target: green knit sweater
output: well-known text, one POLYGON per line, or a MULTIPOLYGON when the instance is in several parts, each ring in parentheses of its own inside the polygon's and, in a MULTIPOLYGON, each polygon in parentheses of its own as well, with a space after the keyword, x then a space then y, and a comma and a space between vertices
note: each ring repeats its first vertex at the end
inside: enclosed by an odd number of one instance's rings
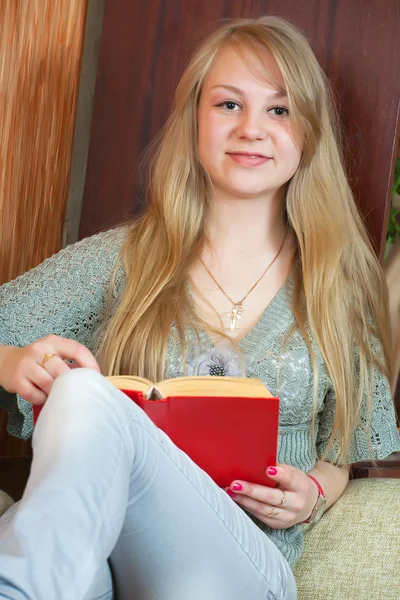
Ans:
MULTIPOLYGON (((95 353, 99 338, 99 327, 106 317, 105 302, 111 274, 126 233, 124 227, 100 234, 68 247, 29 272, 0 288, 0 344, 24 346, 51 333, 77 340, 95 353)), ((292 282, 290 278, 266 309, 257 324, 240 342, 240 349, 245 360, 246 376, 260 378, 273 394, 279 396, 281 401, 278 452, 278 462, 295 466, 305 472, 310 471, 325 448, 330 435, 335 414, 335 393, 318 348, 314 345, 319 372, 317 418, 315 424, 316 445, 311 428, 313 397, 313 380, 311 359, 305 341, 298 331, 291 336, 289 346, 283 346, 283 337, 294 320, 290 305, 292 282)), ((400 448, 400 443, 388 381, 377 371, 374 378, 374 404, 371 420, 372 447, 374 458, 381 459, 400 448)), ((194 332, 188 332, 186 348, 186 375, 222 373, 229 375, 242 375, 240 363, 232 352, 223 347, 216 347, 206 332, 200 334, 200 349, 194 332)), ((8 411, 8 432, 25 440, 31 436, 33 427, 31 404, 0 388, 0 405, 8 411)), ((274 531, 258 521, 257 523, 279 548, 290 563, 294 564, 303 549, 303 534, 300 526, 274 531)), ((172 327, 168 345, 164 378, 183 376, 184 368, 176 329, 172 327)), ((361 422, 355 433, 349 463, 371 458, 365 428, 361 422)), ((121 269, 116 280, 116 302, 124 283, 124 276, 121 269)), ((366 423, 367 418, 365 410, 361 420, 366 423)))

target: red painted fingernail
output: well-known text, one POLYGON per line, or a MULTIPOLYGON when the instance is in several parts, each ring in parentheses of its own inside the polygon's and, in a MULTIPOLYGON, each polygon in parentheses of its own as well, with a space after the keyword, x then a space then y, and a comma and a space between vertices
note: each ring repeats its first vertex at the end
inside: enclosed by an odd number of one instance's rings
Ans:
POLYGON ((241 491, 243 488, 241 484, 239 483, 234 483, 231 487, 232 490, 237 491, 241 491))
POLYGON ((235 495, 235 494, 232 490, 228 488, 228 489, 225 490, 229 497, 230 496, 232 499, 235 495))
POLYGON ((269 467, 267 470, 267 474, 273 476, 275 476, 278 472, 278 470, 274 467, 269 467))

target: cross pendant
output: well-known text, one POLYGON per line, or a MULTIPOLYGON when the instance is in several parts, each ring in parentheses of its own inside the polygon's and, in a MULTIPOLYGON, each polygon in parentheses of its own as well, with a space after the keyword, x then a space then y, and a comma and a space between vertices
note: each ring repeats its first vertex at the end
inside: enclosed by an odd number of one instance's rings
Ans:
POLYGON ((230 329, 232 330, 234 329, 236 324, 236 320, 240 320, 244 312, 241 302, 239 302, 234 304, 231 311, 228 315, 230 322, 230 329))

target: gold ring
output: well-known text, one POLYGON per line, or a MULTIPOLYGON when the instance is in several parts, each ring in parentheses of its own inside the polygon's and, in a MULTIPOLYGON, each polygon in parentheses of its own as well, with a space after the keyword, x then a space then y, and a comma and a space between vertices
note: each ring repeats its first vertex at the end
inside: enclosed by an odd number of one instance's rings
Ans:
POLYGON ((272 510, 268 513, 266 514, 267 518, 271 518, 275 517, 278 513, 280 511, 276 511, 275 508, 277 507, 271 506, 272 510))
POLYGON ((286 501, 286 496, 284 491, 282 491, 282 497, 280 503, 280 505, 283 505, 286 501))
POLYGON ((43 356, 42 360, 40 364, 41 367, 44 368, 45 364, 55 356, 57 355, 55 353, 49 354, 45 353, 43 356))

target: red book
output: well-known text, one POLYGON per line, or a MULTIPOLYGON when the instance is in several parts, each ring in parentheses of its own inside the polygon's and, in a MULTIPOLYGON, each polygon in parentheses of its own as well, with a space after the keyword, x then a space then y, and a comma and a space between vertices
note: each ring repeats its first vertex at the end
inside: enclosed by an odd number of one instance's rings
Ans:
MULTIPOLYGON (((272 396, 260 380, 251 378, 229 377, 184 377, 167 380, 154 384, 145 378, 125 376, 107 378, 125 393, 143 409, 152 421, 170 437, 172 441, 198 465, 209 474, 220 487, 228 487, 235 478, 268 486, 275 486, 274 482, 266 476, 266 467, 276 465, 279 410, 279 399, 272 396)), ((36 420, 41 407, 34 406, 34 419, 36 420)))

